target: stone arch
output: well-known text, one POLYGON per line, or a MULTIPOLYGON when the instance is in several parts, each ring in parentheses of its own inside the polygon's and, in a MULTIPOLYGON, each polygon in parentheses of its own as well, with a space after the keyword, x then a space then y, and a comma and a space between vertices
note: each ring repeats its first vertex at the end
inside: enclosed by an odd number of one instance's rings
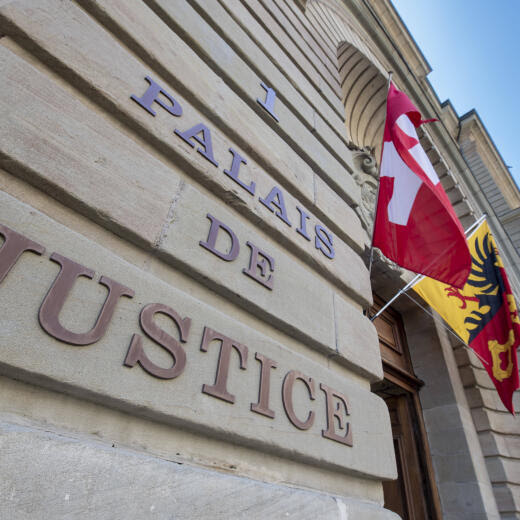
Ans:
POLYGON ((381 142, 384 121, 387 78, 387 71, 371 50, 371 42, 362 29, 356 26, 355 21, 350 19, 341 4, 336 0, 306 0, 305 9, 323 29, 332 48, 337 54, 339 79, 341 86, 343 104, 345 108, 345 121, 348 135, 354 147, 361 149, 369 147, 373 150, 376 158, 381 148, 381 142))
POLYGON ((352 143, 359 148, 369 147, 374 150, 380 148, 380 144, 385 115, 385 104, 387 88, 387 79, 375 65, 360 51, 354 45, 344 41, 338 45, 338 63, 342 93, 342 101, 345 108, 345 121, 352 143))

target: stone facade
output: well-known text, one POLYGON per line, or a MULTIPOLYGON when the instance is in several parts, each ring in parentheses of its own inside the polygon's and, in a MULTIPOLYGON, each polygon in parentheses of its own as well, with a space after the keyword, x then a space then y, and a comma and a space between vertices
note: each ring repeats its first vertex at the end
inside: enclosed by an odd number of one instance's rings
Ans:
MULTIPOLYGON (((465 227, 486 211, 517 294, 520 283, 515 205, 520 198, 487 133, 472 128, 438 100, 426 79, 429 66, 388 0, 223 0, 205 1, 15 0, 0 3, 0 48, 2 79, 0 131, 0 514, 1 518, 157 518, 164 519, 257 518, 390 519, 399 517, 384 507, 383 484, 397 477, 390 416, 384 400, 371 390, 385 377, 376 328, 363 313, 376 295, 388 299, 411 275, 378 256, 370 278, 366 264, 371 232, 388 69, 424 114, 442 121, 421 131, 420 139, 465 227), (468 144, 477 140, 479 156, 497 188, 484 179, 468 144), (503 209, 497 193, 512 207, 503 209)), ((520 518, 518 423, 503 411, 475 359, 449 338, 443 328, 404 298, 394 306, 402 315, 415 375, 424 382, 420 397, 438 504, 431 515, 440 518, 520 518)))

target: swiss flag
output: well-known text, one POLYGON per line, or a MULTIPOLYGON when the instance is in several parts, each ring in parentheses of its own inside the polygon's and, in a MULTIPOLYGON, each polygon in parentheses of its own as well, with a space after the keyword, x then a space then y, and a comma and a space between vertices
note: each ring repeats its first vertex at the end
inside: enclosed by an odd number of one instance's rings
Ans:
POLYGON ((438 177, 420 143, 415 128, 428 121, 423 121, 419 112, 406 95, 395 88, 391 82, 388 95, 386 122, 384 132, 380 174, 380 187, 375 222, 373 245, 381 249, 385 256, 405 268, 459 288, 464 286, 471 268, 471 258, 463 229, 440 182, 438 177))

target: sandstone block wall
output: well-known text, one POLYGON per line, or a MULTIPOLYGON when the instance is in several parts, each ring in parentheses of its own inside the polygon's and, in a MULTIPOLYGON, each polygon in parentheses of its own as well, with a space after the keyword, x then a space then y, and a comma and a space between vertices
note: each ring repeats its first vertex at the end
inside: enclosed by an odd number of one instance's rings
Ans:
POLYGON ((336 50, 325 26, 290 1, 141 2, 22 0, 0 5, 0 59, 3 87, 0 97, 0 303, 2 326, 0 341, 0 474, 0 513, 7 518, 139 518, 152 514, 159 518, 394 518, 382 506, 381 480, 396 477, 388 410, 382 400, 370 392, 370 384, 383 377, 376 330, 361 312, 372 300, 370 281, 362 257, 368 236, 355 211, 361 197, 344 119, 336 50))

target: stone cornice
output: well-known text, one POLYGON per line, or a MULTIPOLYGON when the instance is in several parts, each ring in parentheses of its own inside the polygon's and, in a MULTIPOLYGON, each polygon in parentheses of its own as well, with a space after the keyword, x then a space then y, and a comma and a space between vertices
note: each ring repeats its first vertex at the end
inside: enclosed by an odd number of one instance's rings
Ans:
POLYGON ((468 139, 475 142, 477 146, 478 153, 509 206, 512 210, 520 207, 520 192, 500 154, 476 111, 473 110, 460 117, 460 129, 459 144, 468 139))
POLYGON ((517 220, 518 220, 520 224, 520 207, 510 211, 501 217, 501 220, 504 225, 517 220))
POLYGON ((385 0, 367 0, 374 12, 378 17, 384 26, 389 36, 398 47, 403 57, 418 78, 425 77, 432 69, 400 16, 391 3, 385 0))
POLYGON ((459 118, 457 113, 449 99, 448 99, 441 103, 441 114, 442 120, 444 124, 450 133, 452 137, 456 140, 458 135, 459 129, 459 118))

